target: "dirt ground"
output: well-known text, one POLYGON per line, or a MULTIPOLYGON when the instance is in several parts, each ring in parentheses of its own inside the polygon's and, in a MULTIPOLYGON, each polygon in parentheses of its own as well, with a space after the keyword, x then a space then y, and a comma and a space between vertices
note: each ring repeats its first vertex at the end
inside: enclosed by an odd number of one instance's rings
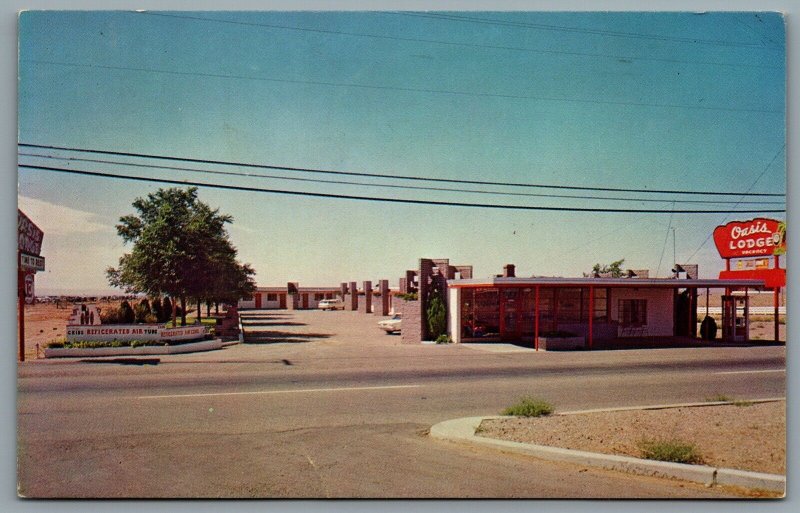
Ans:
POLYGON ((705 464, 711 466, 785 475, 786 463, 786 401, 744 405, 723 405, 655 410, 642 410, 564 415, 554 415, 536 418, 511 418, 484 421, 478 430, 479 436, 548 446, 626 456, 642 457, 637 444, 642 440, 664 439, 677 440, 695 444, 705 464))
MULTIPOLYGON (((62 303, 60 308, 53 303, 38 303, 34 305, 25 305, 25 359, 36 359, 38 343, 40 356, 43 357, 43 351, 48 343, 64 338, 66 334, 66 326, 68 319, 72 312, 73 303, 62 303)), ((118 308, 122 301, 105 301, 101 300, 91 304, 96 304, 102 311, 109 308, 118 308)), ((19 325, 17 331, 19 338, 19 325)))

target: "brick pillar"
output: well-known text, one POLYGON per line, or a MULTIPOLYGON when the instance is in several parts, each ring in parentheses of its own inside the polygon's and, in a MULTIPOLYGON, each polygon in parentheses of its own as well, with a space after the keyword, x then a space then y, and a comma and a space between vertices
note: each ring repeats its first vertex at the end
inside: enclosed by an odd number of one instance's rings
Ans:
POLYGON ((348 311, 358 311, 358 291, 356 282, 349 282, 349 288, 348 295, 346 299, 345 309, 348 311))
POLYGON ((372 281, 364 281, 363 284, 364 295, 363 300, 359 302, 359 312, 364 313, 371 313, 372 301, 372 281))
POLYGON ((417 291, 416 286, 414 284, 414 278, 418 275, 417 271, 413 270, 407 270, 405 279, 406 285, 406 293, 411 293, 417 291))
POLYGON ((417 300, 412 301, 408 301, 397 298, 394 298, 395 308, 396 313, 402 313, 401 343, 406 344, 419 344, 423 339, 422 334, 421 301, 417 300))
POLYGON ((388 280, 380 280, 379 283, 380 300, 374 307, 373 314, 381 316, 388 316, 390 309, 390 294, 388 280))
POLYGON ((428 334, 426 314, 426 310, 429 304, 430 286, 430 282, 433 277, 433 270, 434 264, 433 260, 424 258, 419 260, 418 288, 419 310, 419 319, 421 339, 427 341, 428 334))
POLYGON ((343 282, 340 285, 340 296, 343 301, 345 301, 347 293, 348 293, 348 288, 347 283, 343 282))

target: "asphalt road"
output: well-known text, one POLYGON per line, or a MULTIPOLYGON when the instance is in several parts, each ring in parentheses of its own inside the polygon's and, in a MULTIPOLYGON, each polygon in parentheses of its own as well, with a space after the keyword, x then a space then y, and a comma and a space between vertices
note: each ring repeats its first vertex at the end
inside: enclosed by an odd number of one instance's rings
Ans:
POLYGON ((745 399, 785 396, 785 349, 781 347, 704 348, 581 352, 539 352, 503 345, 402 345, 398 336, 384 335, 375 328, 378 317, 350 312, 262 312, 248 322, 247 332, 264 343, 231 346, 220 351, 169 356, 92 360, 69 359, 26 362, 19 367, 18 392, 19 493, 29 497, 384 497, 480 497, 579 498, 732 497, 735 491, 554 463, 432 440, 426 430, 435 423, 456 417, 495 414, 525 393, 549 400, 560 410, 697 401, 720 394, 745 399))

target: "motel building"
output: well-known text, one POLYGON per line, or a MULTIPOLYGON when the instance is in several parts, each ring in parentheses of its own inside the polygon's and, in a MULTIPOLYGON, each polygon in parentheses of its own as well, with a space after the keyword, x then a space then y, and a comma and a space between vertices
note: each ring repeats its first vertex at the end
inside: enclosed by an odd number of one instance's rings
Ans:
POLYGON ((239 309, 280 309, 287 310, 316 309, 320 301, 324 299, 334 299, 341 290, 337 287, 299 287, 297 283, 290 283, 285 287, 258 287, 252 296, 241 299, 238 303, 239 309))
POLYGON ((585 277, 577 278, 533 277, 528 278, 508 276, 485 279, 467 279, 448 282, 450 336, 454 342, 515 342, 541 349, 593 349, 607 347, 609 343, 624 345, 625 339, 657 341, 668 338, 697 338, 698 290, 724 289, 729 293, 723 296, 722 339, 731 342, 746 342, 748 338, 748 290, 764 288, 763 280, 678 279, 620 278, 585 277), (740 290, 744 292, 743 296, 729 294, 740 290))
POLYGON ((513 341, 531 344, 536 348, 575 349, 625 345, 625 340, 651 341, 654 345, 661 339, 692 341, 697 338, 698 304, 698 291, 704 289, 707 309, 710 289, 722 289, 721 341, 726 342, 749 342, 749 292, 771 291, 774 296, 774 341, 779 339, 779 300, 781 288, 786 286, 785 268, 781 264, 786 252, 785 222, 762 218, 747 221, 734 221, 715 228, 713 235, 719 254, 726 264, 718 279, 698 279, 698 265, 675 265, 672 278, 650 279, 648 271, 629 271, 624 278, 599 275, 570 278, 539 277, 515 278, 513 264, 505 266, 503 274, 493 278, 448 280, 449 333, 454 342, 487 341, 513 341))

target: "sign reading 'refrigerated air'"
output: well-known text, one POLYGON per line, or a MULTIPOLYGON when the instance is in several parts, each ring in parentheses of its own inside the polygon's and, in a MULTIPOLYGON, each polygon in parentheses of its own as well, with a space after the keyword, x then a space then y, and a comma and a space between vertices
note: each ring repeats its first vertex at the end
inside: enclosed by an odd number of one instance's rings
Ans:
POLYGON ((725 259, 780 255, 785 254, 786 250, 785 232, 786 228, 785 223, 776 220, 763 218, 757 218, 749 221, 734 221, 715 228, 713 235, 715 243, 721 257, 725 259))

